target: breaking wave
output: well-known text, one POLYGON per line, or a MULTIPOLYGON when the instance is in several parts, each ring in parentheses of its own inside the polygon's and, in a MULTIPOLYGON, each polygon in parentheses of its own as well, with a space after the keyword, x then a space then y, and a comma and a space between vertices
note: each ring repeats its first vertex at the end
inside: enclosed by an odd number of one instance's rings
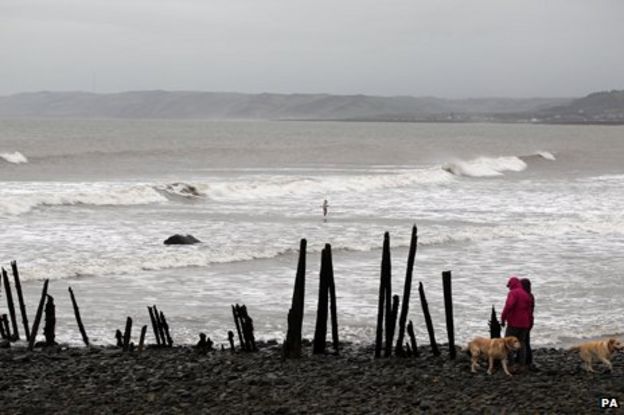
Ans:
POLYGON ((4 160, 6 162, 13 164, 23 164, 28 163, 28 159, 21 153, 17 151, 14 152, 0 153, 0 159, 4 160))
POLYGON ((519 172, 525 170, 528 166, 527 162, 537 159, 552 161, 556 160, 555 156, 550 152, 544 151, 540 151, 534 154, 526 156, 483 157, 481 157, 468 161, 460 160, 447 163, 442 166, 443 170, 456 176, 475 177, 489 177, 502 176, 506 171, 515 172, 519 172))
POLYGON ((12 189, 8 189, 0 200, 0 215, 5 216, 23 214, 40 207, 88 205, 98 206, 117 205, 140 205, 167 201, 167 198, 155 190, 151 185, 106 184, 98 183, 81 184, 77 183, 54 183, 36 185, 23 189, 14 185, 12 189))

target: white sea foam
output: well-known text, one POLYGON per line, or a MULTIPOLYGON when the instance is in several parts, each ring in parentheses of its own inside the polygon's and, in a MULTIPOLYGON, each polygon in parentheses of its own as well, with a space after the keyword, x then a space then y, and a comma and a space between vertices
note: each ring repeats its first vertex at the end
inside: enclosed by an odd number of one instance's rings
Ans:
POLYGON ((23 164, 28 163, 28 159, 21 153, 17 151, 13 152, 0 153, 0 159, 12 164, 23 164))
POLYGON ((480 157, 476 159, 468 161, 456 161, 448 163, 442 166, 442 169, 457 176, 480 177, 487 177, 500 176, 506 171, 520 172, 527 168, 527 164, 518 157, 512 156, 508 157, 499 157, 495 158, 487 157, 480 157))
POLYGON ((539 151, 537 154, 544 159, 552 161, 555 161, 556 159, 553 153, 546 151, 539 151))
POLYGON ((102 206, 111 205, 123 205, 128 206, 164 202, 168 199, 150 185, 142 184, 71 183, 41 183, 41 184, 24 187, 15 184, 8 186, 0 200, 0 216, 9 216, 23 214, 40 207, 84 205, 102 206))

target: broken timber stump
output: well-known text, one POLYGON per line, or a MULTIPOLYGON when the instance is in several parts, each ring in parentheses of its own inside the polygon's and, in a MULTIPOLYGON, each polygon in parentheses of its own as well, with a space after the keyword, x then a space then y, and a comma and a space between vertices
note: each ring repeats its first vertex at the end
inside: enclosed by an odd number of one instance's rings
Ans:
POLYGON ((490 332, 490 337, 493 338, 500 338, 501 336, 501 326, 497 318, 494 306, 492 306, 491 317, 489 322, 490 332))
POLYGON ((451 270, 442 272, 445 313, 449 347, 449 358, 452 360, 456 358, 456 353, 454 335, 453 307, 452 300, 451 270))
POLYGON ((235 324, 239 340, 240 346, 242 351, 246 351, 247 350, 242 330, 241 318, 239 314, 239 307, 237 303, 236 306, 232 305, 232 309, 233 317, 235 324))
POLYGON ((35 320, 32 327, 29 343, 28 350, 33 350, 39 325, 40 323, 48 288, 49 281, 50 280, 46 279, 43 286, 42 293, 37 311, 36 313, 35 320))
POLYGON ((30 338, 30 332, 25 302, 24 302, 20 279, 16 261, 11 262, 12 271, 20 308, 20 312, 22 316, 22 321, 24 328, 26 338, 27 342, 30 338))
POLYGON ((148 311, 153 330, 157 345, 158 346, 162 345, 161 344, 159 330, 156 319, 154 315, 154 311, 152 307, 148 306, 148 311))
POLYGON ((55 339, 55 327, 56 323, 55 312, 55 306, 53 297, 47 294, 47 301, 45 307, 45 320, 44 333, 46 341, 45 340, 46 346, 53 346, 56 344, 55 339))
POLYGON ((161 310, 160 313, 160 318, 162 325, 166 338, 166 344, 170 347, 172 347, 173 343, 173 341, 171 337, 168 323, 164 314, 161 310))
POLYGON ((410 339, 410 341, 412 352, 415 357, 419 357, 419 352, 417 346, 417 344, 413 327, 413 323, 410 319, 408 326, 407 324, 407 332, 410 339))
POLYGON ((82 337, 83 341, 88 348, 89 345, 89 339, 87 335, 81 318, 80 311, 75 298, 72 288, 68 286, 68 289, 72 303, 74 312, 78 327, 82 337))
POLYGON ((299 256, 294 288, 291 305, 288 315, 288 327, 286 339, 283 352, 285 358, 299 358, 302 354, 302 327, 304 312, 305 288, 306 252, 307 240, 302 238, 300 245, 299 256))
POLYGON ((234 334, 231 330, 229 331, 228 332, 228 340, 230 345, 230 349, 231 353, 235 353, 234 338, 234 334))
POLYGON ((5 293, 7 298, 7 304, 10 315, 12 328, 12 334, 10 340, 14 341, 19 340, 19 334, 16 315, 12 293, 10 284, 6 270, 2 267, 2 277, 5 289, 5 293))
POLYGON ((385 231, 384 236, 381 267, 378 306, 378 310, 375 347, 375 358, 381 357, 381 353, 383 340, 383 333, 384 315, 386 296, 386 274, 390 272, 390 268, 389 233, 385 231))
POLYGON ((416 254, 418 237, 417 234, 417 226, 413 225, 409 251, 403 295, 403 299, 399 321, 399 329, 395 351, 396 356, 403 356, 403 351, 402 346, 404 337, 410 298, 414 263, 416 254))
POLYGON ((124 352, 128 351, 129 349, 131 335, 132 323, 132 318, 128 316, 126 322, 126 324, 123 337, 123 342, 122 347, 124 352))
POLYGON ((141 330, 139 343, 138 348, 138 352, 141 353, 144 349, 144 342, 147 329, 147 325, 143 325, 141 330))
POLYGON ((321 354, 325 353, 327 328, 328 302, 328 292, 327 269, 329 264, 327 262, 327 246, 321 251, 321 261, 319 277, 319 290, 317 306, 317 314, 313 346, 313 354, 321 354))
POLYGON ((338 321, 337 320, 337 308, 336 301, 335 284, 333 266, 333 262, 330 244, 326 244, 327 265, 326 273, 327 283, 329 291, 330 299, 330 310, 332 329, 332 341, 334 352, 339 353, 338 321))
POLYGON ((429 336, 433 355, 435 356, 439 356, 440 352, 436 343, 434 329, 429 310, 422 282, 419 282, 419 291, 421 303, 429 336))

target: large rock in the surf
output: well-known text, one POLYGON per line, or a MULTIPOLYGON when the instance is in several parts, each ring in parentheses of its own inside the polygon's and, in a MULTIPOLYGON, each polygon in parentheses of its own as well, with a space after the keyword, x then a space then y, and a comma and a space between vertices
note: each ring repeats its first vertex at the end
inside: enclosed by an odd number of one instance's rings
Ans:
POLYGON ((185 235, 177 234, 175 234, 166 239, 164 242, 165 245, 173 245, 178 244, 185 245, 199 243, 202 242, 190 234, 185 235))

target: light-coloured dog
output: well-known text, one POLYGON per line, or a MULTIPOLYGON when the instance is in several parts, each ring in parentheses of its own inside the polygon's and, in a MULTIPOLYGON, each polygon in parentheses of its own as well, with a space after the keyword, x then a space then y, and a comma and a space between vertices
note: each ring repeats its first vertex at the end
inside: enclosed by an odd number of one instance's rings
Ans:
POLYGON ((489 339, 490 338, 477 337, 468 343, 467 351, 470 353, 472 363, 471 368, 471 372, 476 373, 479 357, 482 355, 488 358, 489 365, 486 373, 493 374, 494 360, 500 360, 504 371, 508 376, 512 376, 507 367, 507 358, 509 353, 521 349, 521 344, 516 336, 507 336, 509 337, 489 339))
POLYGON ((624 350, 624 343, 615 338, 609 338, 609 339, 590 341, 583 343, 569 349, 569 351, 578 351, 580 356, 583 361, 583 365, 586 371, 591 372, 595 372, 592 366, 592 362, 594 358, 602 362, 611 370, 613 367, 611 361, 610 361, 616 350, 624 350))

